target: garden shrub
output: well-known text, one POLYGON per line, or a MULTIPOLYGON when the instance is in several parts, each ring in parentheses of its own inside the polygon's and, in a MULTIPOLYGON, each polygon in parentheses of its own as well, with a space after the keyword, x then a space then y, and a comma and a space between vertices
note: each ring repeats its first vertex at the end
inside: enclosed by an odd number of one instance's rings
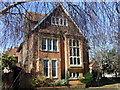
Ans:
POLYGON ((89 86, 90 85, 91 85, 92 80, 93 82, 93 75, 91 73, 87 73, 83 76, 85 77, 79 78, 79 79, 81 82, 89 86))
POLYGON ((56 86, 63 86, 68 85, 68 81, 65 79, 60 79, 56 80, 56 81, 49 84, 49 86, 55 87, 56 86))
POLYGON ((55 87, 56 85, 56 83, 54 82, 50 83, 49 84, 50 87, 55 87))
POLYGON ((59 86, 63 86, 68 85, 68 80, 66 79, 59 79, 54 82, 54 80, 50 79, 46 79, 46 77, 41 73, 35 73, 35 71, 30 79, 30 82, 32 87, 50 87, 48 86, 52 87, 59 86))
POLYGON ((59 80, 55 81, 56 86, 63 86, 67 84, 67 80, 63 79, 57 79, 59 80))
POLYGON ((33 87, 46 87, 50 85, 48 84, 52 82, 51 81, 50 79, 46 79, 46 78, 43 74, 39 73, 40 74, 33 74, 31 78, 30 77, 30 82, 33 87))

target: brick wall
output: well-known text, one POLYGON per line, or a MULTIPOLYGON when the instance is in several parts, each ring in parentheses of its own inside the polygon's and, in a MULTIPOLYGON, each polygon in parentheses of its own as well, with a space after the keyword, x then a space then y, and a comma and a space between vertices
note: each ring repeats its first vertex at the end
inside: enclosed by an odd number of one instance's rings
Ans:
MULTIPOLYGON (((31 27, 29 28, 26 27, 25 30, 25 34, 23 47, 21 51, 21 60, 24 64, 26 61, 26 71, 29 72, 33 69, 33 67, 36 72, 40 71, 43 72, 43 60, 48 59, 50 62, 50 70, 49 75, 50 73, 50 78, 52 78, 51 75, 51 60, 55 59, 56 61, 57 59, 57 64, 58 78, 61 78, 62 74, 65 75, 64 72, 67 73, 68 73, 68 68, 70 68, 69 53, 69 47, 68 43, 69 39, 75 39, 79 40, 80 48, 80 52, 81 68, 85 70, 83 72, 82 69, 80 74, 88 72, 89 60, 88 53, 87 53, 88 51, 86 43, 84 37, 81 33, 80 31, 72 21, 69 16, 65 14, 65 13, 61 7, 60 5, 59 7, 54 10, 41 24, 40 26, 33 31, 31 31, 27 30, 31 28, 31 27), (42 43, 41 42, 42 38, 52 38, 50 39, 56 38, 58 41, 58 51, 56 52, 52 52, 42 51, 41 48, 42 43), (67 18, 68 22, 68 26, 51 25, 51 17, 53 16, 58 17, 67 18), (65 72, 64 70, 65 68, 65 72)), ((32 26, 36 25, 35 24, 34 22, 32 26)), ((31 21, 30 24, 32 24, 31 21)), ((29 25, 27 26, 29 27, 29 25)))

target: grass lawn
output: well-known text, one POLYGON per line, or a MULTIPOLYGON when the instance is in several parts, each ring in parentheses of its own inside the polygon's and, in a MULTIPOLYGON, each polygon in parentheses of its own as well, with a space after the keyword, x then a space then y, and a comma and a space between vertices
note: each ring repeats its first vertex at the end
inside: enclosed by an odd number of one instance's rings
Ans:
POLYGON ((89 87, 92 88, 120 88, 120 83, 118 83, 114 84, 104 85, 103 86, 95 87, 89 87))

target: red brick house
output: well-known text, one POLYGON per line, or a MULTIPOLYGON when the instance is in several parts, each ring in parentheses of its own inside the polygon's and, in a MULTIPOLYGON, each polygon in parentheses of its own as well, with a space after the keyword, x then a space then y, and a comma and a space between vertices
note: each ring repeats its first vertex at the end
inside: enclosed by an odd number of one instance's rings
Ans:
POLYGON ((80 29, 71 17, 62 4, 59 4, 54 8, 47 14, 41 14, 30 12, 26 12, 25 17, 24 24, 25 22, 24 33, 24 40, 23 42, 18 49, 19 54, 20 52, 19 62, 21 65, 21 67, 25 68, 25 69, 27 73, 31 73, 31 70, 35 70, 37 72, 42 72, 47 78, 62 79, 67 75, 74 79, 78 77, 82 77, 85 72, 86 74, 89 70, 89 63, 88 50, 89 48, 87 43, 88 43, 81 31, 80 29))

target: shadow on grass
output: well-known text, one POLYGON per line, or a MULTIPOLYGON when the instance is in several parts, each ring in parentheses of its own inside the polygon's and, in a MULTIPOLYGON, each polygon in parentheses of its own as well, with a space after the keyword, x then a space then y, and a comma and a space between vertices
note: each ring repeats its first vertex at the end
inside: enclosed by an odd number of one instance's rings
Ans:
POLYGON ((113 84, 120 83, 120 77, 118 78, 113 77, 115 78, 110 78, 104 77, 102 78, 100 79, 102 80, 92 82, 91 88, 92 87, 97 87, 107 85, 113 84))

